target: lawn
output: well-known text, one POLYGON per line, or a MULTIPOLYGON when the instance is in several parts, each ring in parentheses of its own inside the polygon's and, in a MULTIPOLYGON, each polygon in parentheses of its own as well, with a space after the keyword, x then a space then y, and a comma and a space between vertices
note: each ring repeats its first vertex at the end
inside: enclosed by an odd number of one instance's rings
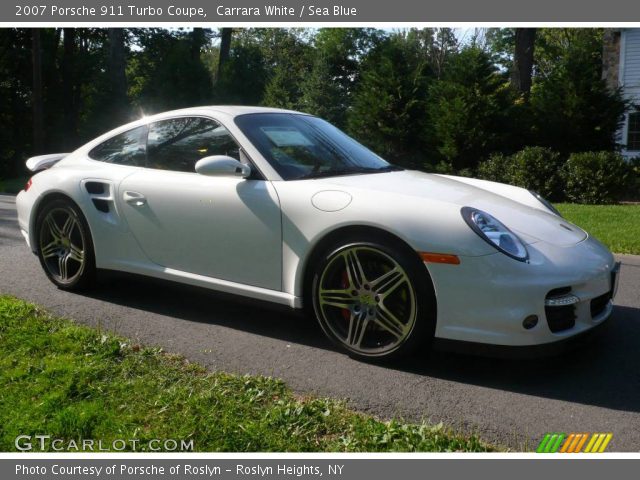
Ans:
POLYGON ((616 253, 635 254, 640 254, 640 205, 591 205, 569 204, 555 204, 564 217, 571 222, 579 226, 606 245, 612 251, 616 253))
POLYGON ((395 420, 384 422, 373 417, 350 410, 342 402, 330 399, 296 396, 281 380, 254 376, 237 376, 220 372, 210 373, 178 356, 165 353, 160 349, 133 344, 127 339, 51 316, 36 306, 9 296, 0 296, 0 451, 15 451, 14 440, 19 435, 47 434, 64 440, 63 446, 72 440, 101 439, 104 446, 111 446, 114 439, 137 439, 140 452, 151 439, 193 440, 193 451, 487 451, 492 449, 476 438, 456 434, 439 425, 410 424, 395 420))

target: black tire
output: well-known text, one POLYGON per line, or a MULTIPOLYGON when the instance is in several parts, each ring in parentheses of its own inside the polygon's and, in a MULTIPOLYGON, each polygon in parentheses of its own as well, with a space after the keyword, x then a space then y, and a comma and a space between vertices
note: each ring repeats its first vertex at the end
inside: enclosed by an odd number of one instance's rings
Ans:
POLYGON ((418 349, 427 350, 435 333, 436 319, 436 301, 433 285, 427 270, 415 252, 400 242, 381 236, 373 240, 365 240, 360 236, 354 235, 334 244, 318 257, 307 294, 307 305, 311 304, 314 315, 324 332, 333 343, 353 357, 364 360, 392 360, 412 354, 418 349), (364 283, 353 280, 355 269, 352 258, 354 254, 362 268, 364 283), (343 263, 345 272, 339 271, 343 263), (351 269, 346 266, 350 261, 351 269))
POLYGON ((37 254, 42 267, 50 281, 62 290, 78 291, 90 288, 94 284, 96 273, 94 248, 90 231, 86 219, 78 207, 69 200, 58 198, 47 203, 39 210, 36 222, 36 233, 35 237, 37 254))

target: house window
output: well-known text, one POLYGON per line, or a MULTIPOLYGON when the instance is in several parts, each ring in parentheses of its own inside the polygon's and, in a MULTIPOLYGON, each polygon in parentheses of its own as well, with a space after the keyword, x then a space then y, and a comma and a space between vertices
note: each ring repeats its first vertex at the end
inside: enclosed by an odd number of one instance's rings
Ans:
POLYGON ((627 151, 640 151, 640 112, 639 112, 629 114, 628 132, 627 139, 627 151))

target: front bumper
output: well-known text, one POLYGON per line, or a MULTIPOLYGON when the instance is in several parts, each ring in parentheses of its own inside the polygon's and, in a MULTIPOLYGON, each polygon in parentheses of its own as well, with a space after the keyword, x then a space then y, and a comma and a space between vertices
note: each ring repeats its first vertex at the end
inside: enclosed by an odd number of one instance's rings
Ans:
POLYGON ((594 238, 587 239, 567 248, 540 242, 528 245, 530 263, 519 262, 499 253, 476 257, 461 257, 460 265, 429 264, 428 268, 436 290, 438 319, 435 335, 437 339, 480 344, 511 346, 528 346, 550 344, 583 334, 606 321, 613 311, 612 299, 616 292, 619 266, 609 251, 594 238), (558 295, 571 295, 576 301, 569 307, 550 307, 547 300, 558 295), (532 328, 524 328, 524 319, 537 317, 537 324, 532 328))
POLYGON ((434 346, 437 350, 446 352, 505 359, 537 359, 561 355, 583 347, 601 333, 609 325, 609 316, 591 328, 554 342, 522 346, 502 345, 453 340, 441 338, 435 339, 434 346))

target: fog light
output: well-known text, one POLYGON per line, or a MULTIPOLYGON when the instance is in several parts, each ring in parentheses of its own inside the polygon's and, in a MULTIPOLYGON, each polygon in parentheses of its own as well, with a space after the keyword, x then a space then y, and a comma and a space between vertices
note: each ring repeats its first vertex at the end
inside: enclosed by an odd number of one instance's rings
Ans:
POLYGON ((528 330, 534 328, 537 324, 538 323, 538 319, 537 315, 530 315, 524 319, 522 324, 524 328, 528 330))

